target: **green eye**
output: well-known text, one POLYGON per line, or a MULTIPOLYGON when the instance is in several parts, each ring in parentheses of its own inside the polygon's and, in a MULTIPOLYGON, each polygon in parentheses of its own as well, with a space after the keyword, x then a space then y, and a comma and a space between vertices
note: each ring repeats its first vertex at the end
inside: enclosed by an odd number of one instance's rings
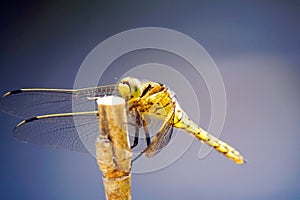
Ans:
POLYGON ((129 98, 133 97, 136 98, 140 96, 142 94, 141 85, 140 81, 134 78, 130 77, 125 77, 127 78, 122 79, 120 83, 118 85, 118 90, 120 94, 123 98, 129 98))

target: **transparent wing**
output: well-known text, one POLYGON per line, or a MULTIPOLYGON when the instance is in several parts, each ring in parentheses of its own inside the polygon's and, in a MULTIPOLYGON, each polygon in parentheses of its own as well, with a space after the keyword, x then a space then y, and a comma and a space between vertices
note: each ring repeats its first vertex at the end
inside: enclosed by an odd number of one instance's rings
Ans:
MULTIPOLYGON (((13 134, 15 138, 23 142, 27 143, 31 143, 41 145, 52 148, 64 149, 74 151, 86 153, 91 153, 95 156, 95 143, 96 139, 99 135, 99 119, 96 110, 92 112, 86 112, 68 113, 45 115, 30 118, 19 123, 14 130, 13 134)), ((131 145, 135 139, 131 135, 133 136, 136 125, 132 122, 128 124, 129 132, 129 137, 131 145)), ((144 148, 140 148, 133 150, 136 152, 141 152, 147 147, 145 143, 144 148)))
POLYGON ((103 86, 81 89, 77 90, 55 89, 22 89, 9 92, 4 95, 0 100, 0 110, 1 110, 15 116, 20 117, 24 119, 36 116, 49 114, 60 113, 70 113, 76 111, 76 112, 91 111, 95 110, 95 101, 88 98, 91 97, 101 97, 107 95, 119 95, 115 85, 106 85, 108 86, 103 86), (73 104, 73 110, 72 107, 72 102, 73 104))
POLYGON ((173 131, 173 125, 175 113, 175 109, 171 114, 169 118, 166 118, 165 122, 161 127, 157 133, 152 139, 152 141, 149 147, 146 149, 145 154, 148 157, 152 157, 154 156, 162 150, 169 142, 171 138, 173 131))
MULTIPOLYGON (((45 115, 33 117, 23 121, 16 126, 13 134, 15 138, 23 142, 41 145, 52 148, 66 149, 68 150, 86 153, 91 153, 95 156, 95 141, 99 134, 99 121, 96 110, 91 112, 86 112, 68 113, 45 115), (80 136, 78 133, 79 130, 80 136)), ((140 135, 144 132, 140 130, 139 146, 133 149, 134 153, 138 155, 146 150, 146 156, 152 157, 158 153, 163 148, 167 145, 171 138, 173 126, 174 113, 171 118, 163 120, 153 114, 146 117, 149 125, 149 130, 151 134, 151 143, 149 147, 147 145, 145 135, 140 135)), ((134 122, 129 120, 128 128, 130 144, 133 145, 136 125, 134 122)))
POLYGON ((99 134, 99 121, 96 112, 83 112, 81 113, 68 113, 52 115, 47 115, 35 117, 25 120, 18 124, 14 130, 14 137, 21 141, 26 142, 42 145, 54 148, 58 148, 87 153, 86 145, 90 145, 95 146, 96 139, 99 134), (78 135, 77 129, 80 130, 84 130, 83 134, 78 135), (76 121, 76 127, 74 121, 76 121))

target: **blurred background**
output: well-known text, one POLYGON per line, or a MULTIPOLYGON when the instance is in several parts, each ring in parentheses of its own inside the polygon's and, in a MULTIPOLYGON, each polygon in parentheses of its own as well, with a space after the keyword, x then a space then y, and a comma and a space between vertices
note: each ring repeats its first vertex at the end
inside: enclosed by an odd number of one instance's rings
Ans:
MULTIPOLYGON (((300 199, 300 158, 299 154, 300 74, 299 59, 300 47, 300 5, 299 1, 133 1, 126 3, 122 1, 11 1, 1 6, 0 59, 0 89, 1 93, 20 88, 33 87, 60 88, 72 88, 79 67, 90 51, 101 42, 111 36, 128 29, 151 26, 169 28, 179 31, 193 38, 205 48, 217 65, 224 80, 227 98, 227 115, 221 138, 227 141, 241 151, 248 161, 246 165, 238 166, 216 152, 212 152, 209 156, 202 160, 197 159, 201 143, 195 141, 182 157, 170 166, 156 172, 132 175, 132 193, 133 199, 296 199, 300 199)), ((88 200, 105 199, 100 172, 93 156, 79 153, 45 148, 40 146, 18 142, 12 136, 12 130, 20 120, 0 112, 0 199, 61 199, 88 200)), ((206 128, 209 122, 209 111, 205 111, 205 104, 201 118, 202 126, 206 128)), ((114 77, 105 76, 104 82, 114 81, 114 77)), ((199 81, 199 87, 205 88, 203 81, 199 81)), ((205 94, 204 101, 209 106, 209 100, 205 94)), ((121 70, 114 66, 115 71, 121 70)))

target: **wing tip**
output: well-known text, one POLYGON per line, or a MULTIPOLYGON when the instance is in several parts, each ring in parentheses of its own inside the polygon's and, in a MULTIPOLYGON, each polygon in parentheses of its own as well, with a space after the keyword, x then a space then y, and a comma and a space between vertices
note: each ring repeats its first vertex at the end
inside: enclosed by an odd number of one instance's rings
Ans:
POLYGON ((26 123, 31 122, 35 120, 38 120, 38 117, 33 117, 22 121, 18 124, 17 124, 16 128, 21 126, 22 125, 26 123))
POLYGON ((22 93, 24 91, 20 89, 17 90, 14 90, 6 93, 2 96, 5 97, 6 97, 10 95, 22 93))

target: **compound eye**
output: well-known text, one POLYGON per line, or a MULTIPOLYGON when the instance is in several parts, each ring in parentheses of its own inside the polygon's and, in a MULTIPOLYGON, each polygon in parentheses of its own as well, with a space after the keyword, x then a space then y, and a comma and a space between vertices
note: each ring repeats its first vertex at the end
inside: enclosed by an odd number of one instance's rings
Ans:
POLYGON ((130 97, 131 95, 130 86, 125 83, 120 82, 118 85, 118 90, 122 98, 126 98, 125 99, 130 97))
POLYGON ((118 88, 119 92, 122 97, 127 99, 133 97, 138 97, 142 94, 141 89, 141 84, 139 80, 135 78, 129 77, 125 77, 127 78, 122 79, 118 86, 118 88))

